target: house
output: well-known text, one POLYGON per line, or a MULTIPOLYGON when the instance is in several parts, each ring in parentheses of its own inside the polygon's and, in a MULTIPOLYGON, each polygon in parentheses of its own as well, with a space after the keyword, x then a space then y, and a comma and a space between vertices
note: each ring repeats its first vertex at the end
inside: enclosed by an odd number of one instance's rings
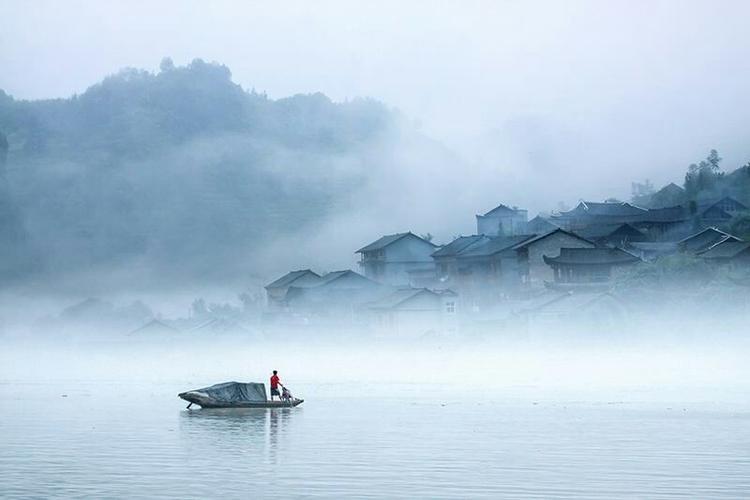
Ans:
POLYGON ((361 255, 359 264, 367 278, 389 285, 409 285, 409 272, 431 270, 434 264, 431 254, 439 247, 425 239, 410 232, 384 236, 355 252, 361 255))
POLYGON ((678 250, 678 245, 674 242, 628 242, 623 248, 630 253, 638 256, 645 261, 653 261, 660 257, 675 254, 678 250))
POLYGON ((562 248, 592 248, 596 246, 593 242, 577 234, 558 228, 553 230, 525 240, 513 246, 510 250, 515 253, 521 275, 521 282, 528 287, 542 287, 545 282, 554 280, 554 271, 544 262, 544 255, 553 256, 559 255, 562 248))
POLYGON ((528 211, 524 209, 520 209, 516 207, 511 207, 501 204, 483 215, 476 215, 477 230, 477 234, 483 234, 489 236, 513 236, 527 233, 528 211))
POLYGON ((514 236, 498 236, 481 240, 459 252, 456 256, 456 272, 447 283, 452 288, 456 288, 463 298, 471 300, 475 305, 479 302, 492 302, 520 288, 525 271, 521 266, 513 247, 536 236, 537 235, 518 235, 514 236))
POLYGON ((684 204, 686 197, 685 190, 681 187, 672 182, 662 188, 658 191, 652 194, 649 199, 648 206, 652 208, 658 208, 667 207, 684 204))
POLYGON ((293 286, 298 287, 307 287, 319 284, 321 280, 321 276, 309 269, 303 269, 289 272, 271 283, 265 286, 268 302, 269 309, 274 310, 284 310, 288 305, 286 300, 286 296, 289 288, 293 286))
POLYGON ((649 241, 675 241, 688 235, 694 226, 691 215, 685 206, 678 205, 650 209, 639 217, 637 221, 629 223, 634 227, 643 233, 649 241))
POLYGON ((383 285, 349 269, 327 273, 318 282, 308 286, 290 286, 287 291, 285 299, 290 312, 315 316, 323 316, 336 317, 342 320, 351 320, 361 307, 368 302, 373 300, 382 293, 383 285))
POLYGON ((527 232, 530 234, 541 234, 549 232, 554 230, 559 227, 548 219, 539 215, 527 222, 527 232))
POLYGON ((703 218, 709 218, 707 212, 711 211, 722 212, 729 215, 730 218, 735 216, 742 212, 747 211, 748 207, 734 198, 729 196, 725 196, 719 199, 698 201, 698 209, 703 218))
POLYGON ((368 309, 372 312, 376 329, 383 333, 403 337, 418 337, 431 333, 455 333, 457 326, 457 294, 450 290, 437 291, 424 288, 413 288, 409 287, 396 290, 369 304, 368 309))
POLYGON ((614 277, 636 263, 642 262, 640 258, 619 248, 562 248, 559 256, 555 257, 544 256, 544 261, 554 269, 555 285, 598 284, 607 283, 614 277))
POLYGON ((737 237, 713 227, 709 227, 679 241, 677 244, 679 250, 687 253, 698 254, 723 241, 730 241, 739 242, 742 240, 737 237))
POLYGON ((550 221, 558 226, 568 230, 577 230, 593 224, 608 224, 634 222, 647 213, 646 209, 631 204, 626 202, 599 202, 581 201, 574 209, 551 216, 550 221))
POLYGON ((544 262, 543 255, 558 255, 563 247, 573 247, 593 248, 596 244, 576 234, 556 227, 554 230, 541 234, 490 237, 479 235, 460 237, 433 253, 441 286, 447 286, 460 292, 462 301, 468 302, 465 307, 482 303, 486 306, 501 298, 506 299, 529 288, 543 287, 545 281, 551 281, 555 278, 552 270, 544 262))
POLYGON ((731 268, 737 268, 750 269, 750 242, 736 241, 727 238, 703 251, 698 253, 699 257, 712 264, 725 265, 731 268))
POLYGON ((152 319, 152 320, 140 327, 128 333, 128 335, 135 336, 159 338, 166 337, 170 337, 179 334, 180 330, 158 319, 152 319))
POLYGON ((638 242, 647 240, 647 236, 630 224, 626 223, 615 223, 613 224, 598 224, 590 225, 576 231, 577 234, 586 239, 595 243, 599 246, 623 246, 630 242, 638 242))
POLYGON ((490 241, 490 237, 480 234, 478 235, 464 236, 460 236, 456 238, 451 242, 441 247, 430 255, 434 260, 438 279, 444 279, 457 274, 457 258, 460 253, 466 250, 470 247, 480 242, 490 241))

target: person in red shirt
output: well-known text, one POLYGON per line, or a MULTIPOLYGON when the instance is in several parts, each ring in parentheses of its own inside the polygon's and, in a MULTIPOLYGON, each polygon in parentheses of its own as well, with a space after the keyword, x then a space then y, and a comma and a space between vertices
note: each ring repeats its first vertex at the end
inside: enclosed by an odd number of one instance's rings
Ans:
POLYGON ((274 396, 278 396, 281 400, 281 395, 279 391, 279 386, 283 388, 284 387, 280 382, 280 380, 277 374, 277 370, 273 370, 273 374, 270 379, 270 397, 273 402, 274 396))

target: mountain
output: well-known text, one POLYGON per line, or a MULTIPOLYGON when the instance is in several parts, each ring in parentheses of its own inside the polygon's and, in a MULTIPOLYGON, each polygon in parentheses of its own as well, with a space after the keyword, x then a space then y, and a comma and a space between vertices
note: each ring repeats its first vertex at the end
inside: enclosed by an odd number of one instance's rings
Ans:
POLYGON ((172 277, 219 280, 250 269, 259 248, 277 236, 315 227, 331 214, 351 207, 371 172, 389 160, 402 139, 405 124, 398 113, 369 98, 337 103, 319 93, 274 100, 235 84, 227 67, 197 59, 183 67, 176 67, 166 58, 157 74, 128 68, 69 98, 32 101, 17 100, 0 90, 0 213, 0 233, 6 248, 0 274, 21 279, 33 275, 49 277, 120 269, 125 275, 137 269, 172 277))

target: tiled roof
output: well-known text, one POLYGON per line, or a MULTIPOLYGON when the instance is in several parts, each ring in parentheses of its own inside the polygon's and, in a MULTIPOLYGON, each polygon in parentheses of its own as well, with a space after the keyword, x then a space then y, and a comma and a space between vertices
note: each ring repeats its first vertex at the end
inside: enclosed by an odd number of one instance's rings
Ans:
POLYGON ((539 235, 532 235, 532 237, 528 238, 513 246, 513 249, 519 249, 544 239, 554 234, 561 233, 591 244, 594 245, 594 243, 585 238, 578 234, 559 228, 557 228, 539 235))
POLYGON ((370 304, 368 308, 377 309, 391 309, 421 294, 425 293, 437 296, 437 294, 425 288, 402 288, 404 289, 399 289, 389 294, 370 304))
POLYGON ((481 235, 472 235, 470 236, 461 236, 455 239, 450 243, 443 246, 433 253, 432 252, 432 257, 450 257, 454 256, 471 246, 484 239, 488 239, 488 237, 481 235))
POLYGON ((699 253, 700 257, 707 259, 730 259, 747 250, 750 249, 750 242, 731 241, 725 238, 725 240, 712 246, 709 249, 699 253))
POLYGON ((572 215, 577 215, 606 216, 637 216, 646 213, 646 209, 641 208, 626 202, 599 202, 581 201, 578 206, 572 210, 562 213, 561 216, 572 215))
POLYGON ((635 263, 642 259, 618 248, 562 248, 560 256, 556 257, 550 257, 544 256, 545 263, 551 264, 580 265, 599 264, 612 264, 610 265, 635 263))
POLYGON ((419 239, 433 246, 437 246, 432 243, 410 232, 403 233, 399 233, 383 236, 377 240, 361 248, 354 253, 368 252, 382 249, 391 244, 409 235, 419 239))
POLYGON ((509 207, 503 204, 498 205, 498 206, 484 214, 484 216, 489 216, 496 215, 501 213, 510 214, 514 214, 521 210, 509 207))
POLYGON ((299 270, 290 272, 266 286, 265 288, 284 288, 289 286, 299 279, 304 277, 315 278, 320 278, 320 276, 309 269, 299 270))
POLYGON ((514 236, 503 236, 493 237, 469 247, 464 251, 458 254, 457 258, 466 258, 490 256, 519 244, 536 236, 537 235, 518 235, 514 236))

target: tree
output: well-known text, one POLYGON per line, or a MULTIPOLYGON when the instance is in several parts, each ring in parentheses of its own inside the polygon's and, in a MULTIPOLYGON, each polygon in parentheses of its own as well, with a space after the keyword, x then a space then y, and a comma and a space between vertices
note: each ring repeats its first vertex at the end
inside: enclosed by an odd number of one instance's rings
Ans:
POLYGON ((169 57, 164 57, 161 62, 159 67, 161 72, 166 72, 171 71, 175 69, 175 66, 172 59, 169 57))
POLYGON ((685 177, 684 187, 689 199, 696 199, 701 193, 713 191, 717 186, 717 182, 724 176, 720 169, 720 163, 722 159, 716 150, 712 149, 706 159, 701 161, 697 164, 691 164, 685 177))

